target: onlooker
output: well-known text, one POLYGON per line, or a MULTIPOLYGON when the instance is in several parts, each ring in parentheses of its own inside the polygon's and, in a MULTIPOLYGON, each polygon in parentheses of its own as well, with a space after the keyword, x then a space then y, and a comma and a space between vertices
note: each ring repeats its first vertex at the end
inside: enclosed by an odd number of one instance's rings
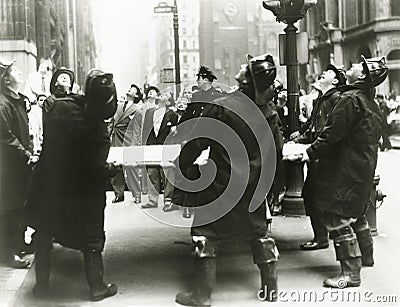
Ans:
MULTIPOLYGON (((142 98, 142 94, 138 86, 132 83, 126 95, 126 99, 124 103, 118 105, 117 110, 111 122, 111 146, 115 147, 119 147, 135 145, 140 145, 140 139, 141 125, 140 108, 138 105, 142 98), (135 126, 128 128, 132 120, 136 120, 131 124, 135 126)), ((139 170, 128 167, 129 171, 129 188, 132 193, 136 203, 141 203, 141 187, 140 183, 139 170)), ((111 182, 115 193, 115 198, 111 201, 115 203, 124 201, 125 181, 124 171, 120 170, 112 180, 111 182)))
MULTIPOLYGON (((170 93, 160 93, 156 100, 156 107, 147 110, 144 115, 144 119, 142 137, 142 144, 149 145, 163 145, 173 126, 177 126, 177 114, 173 111, 167 109, 167 102, 171 97, 170 93)), ((169 208, 171 201, 173 189, 172 185, 165 177, 163 169, 159 166, 146 166, 147 174, 147 185, 148 189, 149 203, 140 206, 145 209, 150 208, 157 208, 158 206, 159 195, 163 186, 164 186, 164 206, 169 208)))
POLYGON ((32 150, 30 144, 28 125, 28 119, 26 105, 27 98, 19 92, 21 86, 23 82, 22 78, 22 74, 15 65, 15 61, 7 61, 0 58, 0 176, 0 240, 1 244, 0 253, 1 258, 9 265, 16 268, 26 268, 30 265, 29 261, 23 260, 21 253, 25 249, 24 238, 24 233, 25 225, 22 219, 25 199, 27 194, 28 184, 31 173, 31 168, 30 164, 37 161, 37 157, 32 155, 32 150))
POLYGON ((44 95, 47 97, 49 97, 51 93, 50 90, 50 85, 52 77, 53 64, 51 60, 47 59, 41 58, 38 70, 29 74, 27 79, 25 88, 24 93, 29 99, 32 103, 38 95, 44 95))
POLYGON ((35 101, 31 103, 31 108, 28 113, 29 123, 29 129, 33 147, 33 152, 38 155, 40 153, 43 139, 43 117, 42 119, 43 110, 42 110, 44 102, 47 98, 43 93, 37 96, 35 101))
POLYGON ((382 136, 382 141, 380 144, 380 151, 384 151, 392 149, 392 146, 389 138, 391 129, 390 125, 388 123, 388 117, 390 113, 392 110, 388 107, 387 102, 384 95, 382 94, 377 94, 376 96, 376 100, 379 106, 381 114, 382 126, 381 134, 382 136))
POLYGON ((105 74, 98 70, 92 70, 87 77, 84 96, 73 95, 57 98, 45 119, 48 129, 44 137, 43 150, 33 178, 31 190, 27 204, 28 225, 35 229, 32 242, 35 250, 35 263, 36 283, 33 289, 33 294, 40 297, 48 295, 53 240, 68 248, 79 250, 83 253, 84 267, 92 301, 98 301, 117 294, 116 284, 106 284, 103 280, 103 264, 102 253, 105 243, 104 220, 104 211, 106 204, 106 179, 116 173, 115 166, 106 163, 110 145, 110 141, 105 120, 114 115, 116 108, 116 93, 111 74, 105 74))
MULTIPOLYGON (((316 99, 311 116, 303 126, 299 133, 293 133, 290 138, 299 143, 310 144, 316 140, 323 129, 331 112, 340 98, 341 95, 339 91, 340 87, 346 85, 345 69, 329 64, 326 71, 322 73, 321 78, 317 81, 322 95, 316 99)), ((318 175, 319 169, 318 161, 314 161, 308 164, 308 171, 306 180, 303 189, 303 196, 306 213, 310 218, 312 228, 315 237, 310 241, 301 244, 300 247, 303 250, 312 250, 328 248, 329 244, 328 231, 326 227, 322 222, 318 209, 319 205, 314 198, 316 191, 316 185, 315 181, 318 175)))
POLYGON ((354 64, 346 73, 349 85, 341 88, 342 95, 329 115, 326 125, 316 140, 303 154, 303 160, 319 163, 315 181, 314 199, 318 206, 319 215, 334 242, 336 258, 341 263, 341 273, 337 276, 324 280, 324 286, 334 288, 355 287, 361 284, 360 272, 362 264, 370 266, 374 265, 373 254, 373 243, 369 227, 365 217, 365 211, 370 201, 370 193, 372 188, 377 162, 377 155, 381 124, 379 108, 374 99, 374 88, 380 84, 386 79, 388 72, 384 59, 366 59, 362 56, 362 63, 354 64))

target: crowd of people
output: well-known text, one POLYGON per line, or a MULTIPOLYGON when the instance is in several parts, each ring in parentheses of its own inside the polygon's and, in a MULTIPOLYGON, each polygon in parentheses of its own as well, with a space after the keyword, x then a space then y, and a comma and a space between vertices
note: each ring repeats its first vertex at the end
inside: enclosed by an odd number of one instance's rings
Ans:
MULTIPOLYGON (((27 268, 31 264, 23 257, 28 248, 24 241, 24 231, 27 225, 34 230, 32 244, 35 255, 36 283, 32 291, 38 296, 46 296, 50 286, 51 253, 53 242, 82 251, 91 300, 96 301, 117 294, 117 285, 104 283, 102 253, 106 239, 104 227, 107 182, 111 181, 115 196, 111 203, 124 202, 126 184, 136 203, 146 210, 157 208, 161 200, 164 213, 183 208, 183 218, 193 217, 192 235, 196 272, 191 291, 178 293, 175 302, 188 306, 209 306, 215 281, 217 252, 223 241, 238 240, 249 242, 254 262, 260 270, 262 297, 269 301, 277 301, 278 289, 276 265, 280 254, 268 230, 267 212, 270 205, 273 212, 279 213, 279 197, 285 186, 283 146, 285 141, 306 144, 295 157, 307 162, 308 172, 303 190, 306 212, 310 217, 314 239, 299 246, 303 250, 328 249, 329 239, 333 239, 337 259, 341 265, 341 275, 324 280, 324 286, 337 288, 360 286, 360 266, 374 266, 373 242, 365 214, 374 177, 378 147, 388 148, 383 104, 375 102, 375 88, 385 80, 387 73, 384 58, 365 59, 348 69, 330 64, 312 86, 313 90, 307 98, 301 99, 302 109, 300 131, 291 131, 287 120, 286 89, 276 78, 276 67, 272 56, 266 54, 255 57, 248 56, 235 77, 239 85, 227 93, 212 85, 217 76, 208 68, 202 65, 197 74, 197 85, 183 90, 175 100, 172 94, 152 86, 142 89, 133 83, 119 103, 112 75, 96 70, 89 71, 83 93, 75 94, 73 71, 63 68, 55 71, 48 86, 42 83, 33 100, 21 94, 22 75, 13 61, 0 60, 1 179, 0 236, 3 260, 15 268, 27 268), (124 166, 106 162, 110 147, 172 144, 182 144, 181 151, 174 168, 164 168, 160 165, 124 166), (223 130, 203 123, 208 119, 215 119, 231 128, 242 144, 247 155, 245 163, 239 163, 217 139, 224 137, 223 130), (204 190, 193 192, 186 188, 183 178, 175 175, 178 170, 188 181, 195 181, 205 174, 214 172, 213 164, 217 170, 211 183, 204 190), (230 178, 241 178, 245 169, 249 172, 246 182, 240 180, 243 192, 237 200, 227 192, 230 178), (213 211, 194 210, 214 202, 218 208, 233 208, 215 220, 204 223, 213 211), (276 164, 276 172, 270 183, 262 174, 263 167, 271 163, 271 156, 276 164), (257 129, 264 129, 267 122, 271 133, 256 134, 257 129), (274 151, 265 156, 263 149, 271 147, 272 140, 274 151), (201 164, 197 160, 205 151, 207 160, 201 164), (252 112, 251 120, 237 115, 252 112), (148 202, 142 204, 143 194, 148 194, 148 202)), ((48 78, 48 69, 39 66, 39 71, 48 78)))

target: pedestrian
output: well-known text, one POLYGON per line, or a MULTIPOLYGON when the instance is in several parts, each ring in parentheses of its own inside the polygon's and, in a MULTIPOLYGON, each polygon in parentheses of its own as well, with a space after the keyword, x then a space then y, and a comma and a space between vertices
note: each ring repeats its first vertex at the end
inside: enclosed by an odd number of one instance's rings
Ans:
POLYGON ((144 114, 147 110, 156 106, 156 99, 160 92, 160 90, 155 86, 150 86, 146 89, 145 96, 146 96, 142 107, 142 111, 144 114))
POLYGON ((43 138, 43 117, 42 119, 43 110, 42 110, 44 102, 47 97, 43 94, 39 94, 35 100, 35 101, 31 103, 31 108, 28 113, 29 125, 30 136, 32 141, 33 150, 34 154, 39 155, 41 151, 41 149, 43 138))
MULTIPOLYGON (((111 146, 115 147, 119 147, 140 145, 141 140, 141 119, 140 108, 138 104, 142 99, 142 94, 138 86, 132 83, 126 94, 126 99, 123 104, 118 104, 117 110, 111 121, 111 146), (132 127, 129 126, 132 121, 132 127)), ((141 189, 139 171, 138 169, 130 167, 125 167, 126 174, 129 175, 128 185, 136 204, 141 202, 141 189)), ((125 181, 124 170, 121 169, 111 181, 115 196, 115 198, 111 202, 116 203, 124 201, 125 181)))
POLYGON ((182 149, 180 156, 180 163, 184 166, 193 164, 197 159, 198 154, 210 146, 209 160, 214 162, 204 164, 202 172, 206 177, 209 172, 217 171, 211 183, 198 193, 197 197, 192 199, 195 209, 201 209, 215 201, 215 205, 203 211, 195 211, 191 233, 194 245, 195 267, 196 276, 191 291, 178 293, 176 297, 176 303, 187 306, 211 306, 211 294, 215 283, 217 250, 218 244, 223 241, 242 240, 249 242, 252 249, 254 261, 260 269, 261 277, 262 297, 270 301, 277 301, 277 281, 276 262, 278 258, 278 251, 272 238, 267 235, 268 227, 266 217, 266 195, 268 190, 262 181, 266 178, 260 175, 262 168, 271 164, 271 156, 261 154, 262 150, 268 148, 272 141, 263 127, 267 124, 266 115, 261 112, 257 105, 264 105, 267 101, 272 100, 274 93, 273 85, 276 74, 276 69, 271 55, 264 55, 250 59, 245 75, 245 79, 240 81, 239 90, 213 101, 213 103, 206 106, 193 131, 223 139, 227 143, 223 145, 217 142, 210 142, 209 138, 203 137, 186 144, 182 149), (215 121, 232 130, 246 149, 247 155, 245 163, 232 163, 224 145, 240 150, 230 142, 232 138, 225 138, 221 129, 217 129, 211 122, 215 121), (232 198, 231 192, 219 198, 229 186, 229 182, 232 178, 241 183, 234 190, 243 190, 243 194, 237 198, 232 198), (229 208, 228 213, 211 220, 207 219, 222 208, 229 208), (246 165, 250 165, 247 181, 243 179, 246 165), (260 129, 259 140, 252 128, 260 129), (250 210, 251 204, 257 204, 257 209, 250 210), (267 189, 263 191, 256 190, 260 185, 267 189), (241 117, 251 110, 248 118, 241 117))
POLYGON ((376 96, 376 100, 379 106, 381 114, 382 126, 381 134, 382 136, 382 141, 380 144, 380 150, 382 151, 386 151, 392 149, 392 147, 389 136, 390 136, 391 131, 391 127, 388 123, 388 117, 392 110, 388 107, 386 97, 382 94, 377 94, 376 96))
POLYGON ((353 64, 346 74, 349 85, 340 88, 341 92, 340 98, 329 115, 325 126, 317 138, 303 153, 303 160, 312 162, 319 161, 318 172, 315 177, 314 199, 318 209, 321 220, 328 230, 330 236, 334 241, 336 256, 341 265, 341 273, 337 276, 324 280, 324 286, 335 288, 355 287, 361 285, 360 270, 362 265, 373 266, 373 243, 369 227, 365 217, 365 212, 370 200, 370 192, 372 188, 377 160, 377 155, 381 124, 379 108, 374 99, 374 88, 380 84, 386 79, 388 72, 384 58, 377 59, 366 59, 362 56, 362 62, 358 64, 353 64))
MULTIPOLYGON (((142 145, 164 145, 167 137, 170 133, 172 127, 177 125, 178 116, 175 112, 167 108, 167 103, 171 98, 171 94, 167 92, 168 93, 160 93, 156 99, 156 107, 147 110, 144 115, 142 138, 142 145)), ((141 206, 143 209, 156 208, 158 207, 159 195, 161 192, 163 186, 164 188, 164 210, 170 207, 172 198, 173 188, 172 183, 167 179, 161 166, 146 166, 147 175, 146 173, 149 201, 148 203, 141 206)))
MULTIPOLYGON (((342 86, 346 85, 346 78, 344 68, 329 64, 318 81, 318 86, 321 91, 321 96, 315 100, 314 106, 311 116, 300 130, 300 132, 291 134, 291 139, 298 143, 305 144, 311 144, 316 140, 325 126, 329 115, 342 95, 338 89, 342 86)), ((313 161, 308 164, 307 177, 303 187, 302 196, 303 196, 306 213, 310 218, 311 224, 313 230, 314 236, 312 240, 301 244, 299 249, 306 250, 312 250, 328 248, 329 244, 328 231, 323 223, 321 222, 318 209, 320 205, 314 201, 314 194, 316 190, 316 185, 315 181, 318 177, 319 167, 318 161, 313 161)))
POLYGON ((24 203, 27 195, 27 191, 32 169, 31 165, 37 161, 37 156, 33 155, 29 137, 28 118, 26 106, 28 98, 19 92, 21 86, 23 82, 21 72, 17 67, 14 61, 10 61, 0 58, 0 170, 0 240, 1 244, 0 255, 3 261, 9 266, 16 268, 29 268, 30 262, 22 258, 22 253, 25 249, 24 239, 25 221, 22 219, 23 215, 24 203))
POLYGON ((117 167, 106 163, 110 142, 106 124, 104 120, 114 115, 116 108, 116 93, 111 74, 105 74, 98 70, 92 70, 86 79, 85 96, 77 95, 70 95, 56 99, 45 120, 48 129, 44 136, 43 148, 40 160, 35 170, 27 205, 28 225, 35 230, 32 241, 35 251, 35 263, 36 283, 33 289, 33 294, 39 297, 48 295, 51 264, 51 252, 53 240, 63 246, 81 251, 83 255, 84 267, 92 301, 97 301, 116 294, 118 287, 114 284, 106 284, 103 280, 103 266, 102 253, 105 243, 104 220, 104 211, 106 204, 106 180, 115 174, 117 167))

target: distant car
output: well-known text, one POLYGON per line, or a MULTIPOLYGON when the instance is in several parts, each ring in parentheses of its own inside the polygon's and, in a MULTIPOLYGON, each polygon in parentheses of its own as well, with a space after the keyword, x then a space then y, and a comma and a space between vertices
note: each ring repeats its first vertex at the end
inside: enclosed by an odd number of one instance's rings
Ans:
POLYGON ((392 146, 394 148, 400 148, 400 108, 398 108, 395 112, 391 113, 388 118, 388 122, 390 125, 391 129, 391 133, 389 138, 392 146))

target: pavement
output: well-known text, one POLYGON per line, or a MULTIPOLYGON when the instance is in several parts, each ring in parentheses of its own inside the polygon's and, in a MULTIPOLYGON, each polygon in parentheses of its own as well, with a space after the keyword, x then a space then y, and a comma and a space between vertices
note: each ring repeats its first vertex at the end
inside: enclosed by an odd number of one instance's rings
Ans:
MULTIPOLYGON (((105 272, 105 281, 118 283, 119 290, 116 296, 94 303, 88 300, 88 287, 84 276, 82 258, 79 252, 55 245, 52 256, 51 291, 49 297, 42 299, 34 298, 31 293, 35 281, 33 268, 26 270, 16 270, 0 267, 0 306, 164 306, 179 306, 173 301, 177 292, 186 288, 192 283, 192 262, 189 229, 169 226, 158 222, 147 215, 135 204, 128 192, 123 203, 111 204, 113 193, 107 193, 106 230, 107 240, 104 254, 105 272)), ((335 290, 321 287, 323 279, 334 275, 340 271, 335 255, 332 242, 328 249, 315 251, 300 251, 298 247, 300 243, 313 237, 308 217, 275 216, 272 225, 272 235, 276 240, 281 255, 278 264, 279 288, 279 301, 274 306, 322 304, 324 306, 378 306, 400 306, 399 268, 398 261, 400 257, 400 211, 398 207, 400 199, 400 190, 398 186, 397 170, 400 165, 400 150, 379 153, 377 173, 382 177, 378 188, 388 195, 385 199, 383 206, 377 210, 377 222, 378 234, 375 238, 375 266, 371 268, 363 268, 361 272, 362 282, 360 287, 335 290)), ((268 303, 257 300, 257 291, 260 283, 259 272, 253 263, 250 249, 246 244, 233 242, 220 247, 217 263, 217 282, 212 298, 213 306, 260 306, 268 303)), ((159 210, 161 214, 168 214, 178 220, 182 219, 182 211, 162 213, 161 209, 148 209, 159 210)))

